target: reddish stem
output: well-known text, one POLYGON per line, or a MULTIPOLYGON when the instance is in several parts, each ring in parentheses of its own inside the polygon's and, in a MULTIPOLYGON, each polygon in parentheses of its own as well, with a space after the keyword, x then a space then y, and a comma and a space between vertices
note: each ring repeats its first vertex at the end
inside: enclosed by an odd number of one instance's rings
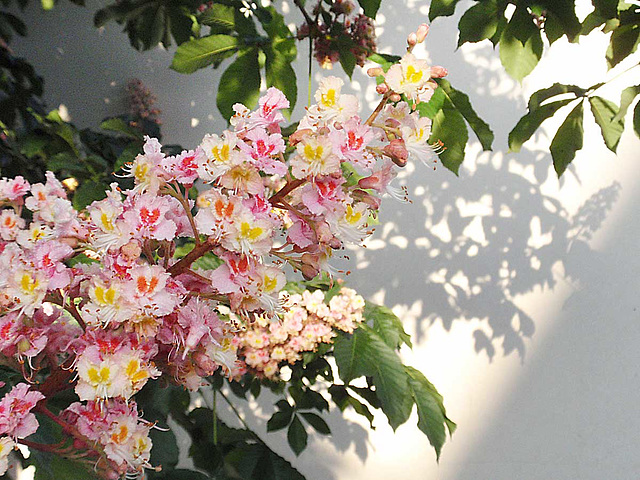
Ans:
POLYGON ((215 248, 215 244, 209 238, 206 242, 195 245, 191 251, 167 270, 174 277, 187 271, 196 260, 215 248))
POLYGON ((277 204, 282 199, 288 194, 292 191, 305 183, 308 179, 296 179, 287 182, 281 189, 269 198, 269 202, 273 205, 277 204))

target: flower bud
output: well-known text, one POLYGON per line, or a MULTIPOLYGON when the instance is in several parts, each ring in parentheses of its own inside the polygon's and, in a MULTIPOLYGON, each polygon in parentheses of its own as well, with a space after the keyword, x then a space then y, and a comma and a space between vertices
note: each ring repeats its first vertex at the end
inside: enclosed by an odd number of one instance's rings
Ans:
POLYGON ((217 364, 209 357, 205 354, 201 352, 194 352, 192 355, 192 359, 198 375, 205 377, 213 374, 217 367, 217 364))
POLYGON ((311 129, 300 129, 302 130, 298 130, 289 136, 289 142, 292 146, 298 143, 306 136, 312 133, 313 133, 311 129))
POLYGON ((127 261, 131 261, 135 260, 139 258, 142 251, 140 243, 136 240, 132 240, 128 242, 128 243, 121 247, 121 252, 123 256, 127 261))
POLYGON ((434 78, 440 78, 444 77, 448 75, 448 73, 447 69, 441 66, 432 66, 430 69, 431 77, 434 78))
POLYGON ((418 28, 416 32, 416 37, 417 43, 423 43, 429 31, 429 27, 426 23, 422 23, 418 28))
MULTIPOLYGON (((364 190, 357 189, 352 192, 352 197, 366 204, 370 207, 375 210, 379 209, 381 201, 381 199, 372 195, 364 190)), ((364 178, 360 181, 365 180, 364 178)), ((371 178, 370 176, 366 178, 371 178)))
POLYGON ((303 264, 300 268, 301 272, 303 276, 306 280, 311 280, 316 277, 319 273, 319 269, 318 268, 311 265, 303 264))
POLYGON ((342 242, 335 236, 329 240, 328 244, 332 249, 336 250, 342 248, 342 242))
POLYGON ((417 40, 417 36, 415 32, 413 32, 409 34, 407 39, 407 43, 409 47, 413 47, 418 43, 417 40))
POLYGON ((384 70, 380 67, 372 67, 367 70, 367 75, 371 77, 376 77, 384 74, 384 70))
POLYGON ((390 95, 389 99, 393 102, 397 102, 401 101, 402 98, 400 94, 396 93, 394 93, 390 95))
POLYGON ((397 166, 403 167, 407 164, 408 152, 405 145, 404 140, 400 139, 393 139, 388 145, 383 148, 383 153, 391 158, 391 159, 397 166))
POLYGON ((389 90, 389 88, 387 84, 386 83, 382 83, 376 86, 376 92, 380 94, 384 94, 388 92, 389 90))
POLYGON ((73 446, 74 450, 81 450, 86 449, 87 446, 85 442, 81 440, 76 438, 73 442, 73 446))

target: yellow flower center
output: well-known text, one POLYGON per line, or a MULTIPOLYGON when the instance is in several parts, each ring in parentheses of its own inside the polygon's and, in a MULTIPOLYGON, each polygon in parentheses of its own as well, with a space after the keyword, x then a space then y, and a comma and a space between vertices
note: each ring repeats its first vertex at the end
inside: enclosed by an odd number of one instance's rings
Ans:
POLYGON ((324 107, 331 107, 335 106, 336 102, 336 90, 334 89, 328 89, 327 92, 322 94, 321 97, 321 102, 324 107))
POLYGON ((253 227, 247 222, 242 222, 240 228, 240 234, 242 238, 246 238, 252 241, 254 241, 260 237, 263 233, 263 229, 259 227, 253 227))
POLYGON ((223 144, 221 147, 216 146, 212 148, 212 154, 215 160, 216 161, 222 163, 228 162, 229 158, 230 149, 228 144, 223 144))
POLYGON ((322 159, 322 155, 324 149, 322 145, 319 145, 314 148, 311 144, 307 144, 304 148, 304 154, 307 159, 311 162, 318 161, 322 159))
POLYGON ((410 83, 417 83, 422 80, 423 72, 422 70, 416 70, 414 66, 413 65, 409 65, 406 70, 405 76, 406 80, 410 83))
POLYGON ((106 384, 110 383, 110 369, 107 367, 102 367, 99 371, 96 367, 92 367, 87 370, 87 375, 91 383, 95 386, 99 384, 106 384))

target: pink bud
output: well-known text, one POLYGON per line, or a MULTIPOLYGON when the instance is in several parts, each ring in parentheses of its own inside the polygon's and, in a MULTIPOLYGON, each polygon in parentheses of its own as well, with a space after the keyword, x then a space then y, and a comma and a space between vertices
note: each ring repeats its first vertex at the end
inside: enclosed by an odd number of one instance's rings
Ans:
POLYGON ((422 43, 425 39, 429 31, 429 27, 426 23, 422 23, 418 28, 416 32, 416 38, 418 43, 422 43))
POLYGON ((393 162, 400 167, 404 167, 407 163, 408 156, 408 152, 405 145, 404 140, 400 139, 394 139, 386 146, 383 149, 384 154, 390 157, 393 162))
POLYGON ((388 92, 389 90, 389 88, 387 84, 386 83, 382 83, 376 86, 376 92, 380 94, 384 94, 388 92))
POLYGON ((357 189, 352 192, 352 197, 368 205, 375 210, 379 209, 381 201, 380 198, 374 196, 369 193, 362 190, 357 189))
POLYGON ((376 77, 380 75, 383 75, 384 71, 381 67, 372 67, 367 70, 367 75, 371 77, 376 77))
POLYGON ((193 362, 196 368, 196 372, 201 376, 207 376, 212 375, 215 371, 217 367, 216 363, 209 357, 205 354, 201 352, 195 352, 192 356, 193 362))
POLYGON ((440 78, 444 77, 448 75, 448 73, 447 69, 441 66, 432 66, 430 69, 430 73, 432 78, 440 78))
POLYGON ((410 46, 408 47, 413 47, 418 43, 417 40, 417 36, 415 32, 413 32, 409 34, 407 40, 407 44, 410 46))
POLYGON ((311 280, 316 277, 319 273, 319 269, 318 268, 311 265, 309 265, 303 264, 300 269, 303 276, 306 280, 311 280))
POLYGON ((132 261, 140 257, 142 250, 141 246, 139 242, 135 240, 128 241, 128 243, 121 247, 121 252, 124 258, 129 261, 132 261))
POLYGON ((306 136, 312 133, 313 133, 311 129, 302 129, 295 132, 289 136, 289 141, 290 145, 294 145, 298 143, 306 136))
POLYGON ((402 98, 400 94, 396 93, 394 93, 390 95, 389 99, 393 102, 397 102, 401 101, 402 98))

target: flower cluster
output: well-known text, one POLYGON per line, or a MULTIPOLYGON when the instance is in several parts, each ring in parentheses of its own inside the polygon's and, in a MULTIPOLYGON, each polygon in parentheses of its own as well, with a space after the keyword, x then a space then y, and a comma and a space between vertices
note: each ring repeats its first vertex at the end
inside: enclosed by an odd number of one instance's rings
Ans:
POLYGON ((345 55, 344 50, 344 45, 349 45, 348 52, 355 57, 355 63, 360 66, 364 66, 367 57, 377 50, 375 30, 372 19, 363 14, 357 14, 355 4, 350 0, 333 0, 328 9, 321 0, 313 10, 314 22, 310 17, 299 27, 297 35, 298 39, 303 39, 309 37, 313 40, 314 55, 319 64, 324 68, 332 68, 332 65, 340 60, 341 55, 345 55))
POLYGON ((397 85, 393 66, 386 74, 386 90, 378 107, 367 120, 360 119, 357 98, 342 92, 343 82, 335 77, 325 78, 295 132, 285 138, 282 128, 289 103, 281 91, 269 87, 254 110, 236 103, 228 131, 207 135, 195 149, 166 156, 158 140, 147 137, 142 151, 121 175, 133 178, 133 188, 123 191, 114 183, 104 197, 79 213, 73 207, 62 184, 49 172, 44 183, 30 184, 22 178, 0 179, 0 351, 3 360, 39 386, 31 393, 20 385, 0 402, 0 444, 0 459, 13 443, 34 432, 38 425, 28 412, 40 399, 72 387, 78 399, 57 417, 42 403, 38 408, 59 422, 82 457, 106 478, 137 473, 149 466, 150 424, 140 417, 134 397, 148 382, 161 377, 195 391, 217 370, 234 379, 248 367, 270 378, 277 374, 279 362, 295 362, 302 353, 332 339, 334 329, 352 331, 361 317, 363 300, 346 288, 325 306, 320 292, 283 297, 286 263, 309 279, 330 268, 332 254, 346 243, 360 243, 370 233, 369 220, 376 215, 383 194, 395 193, 390 186, 397 165, 403 165, 411 155, 424 160, 433 154, 428 142, 431 123, 394 94, 415 102, 429 83, 434 71, 408 55, 398 67, 403 77, 397 85), (12 409, 21 411, 21 420, 2 428, 2 415, 12 409), (238 325, 228 320, 227 311, 251 329, 239 334, 238 325))
POLYGON ((156 102, 156 97, 149 88, 144 85, 140 79, 134 78, 129 81, 126 86, 126 90, 128 95, 129 111, 131 116, 135 118, 145 119, 160 125, 161 123, 159 117, 162 111, 154 106, 156 102))
POLYGON ((363 319, 364 299, 353 290, 343 287, 338 294, 334 295, 327 305, 323 291, 316 289, 313 293, 307 290, 300 294, 288 294, 282 291, 281 296, 284 301, 282 318, 277 321, 270 321, 263 317, 258 317, 250 327, 236 337, 239 357, 246 363, 249 371, 273 379, 278 377, 280 367, 284 362, 292 364, 301 359, 303 352, 315 351, 320 343, 331 343, 336 334, 335 329, 351 333, 363 319))

